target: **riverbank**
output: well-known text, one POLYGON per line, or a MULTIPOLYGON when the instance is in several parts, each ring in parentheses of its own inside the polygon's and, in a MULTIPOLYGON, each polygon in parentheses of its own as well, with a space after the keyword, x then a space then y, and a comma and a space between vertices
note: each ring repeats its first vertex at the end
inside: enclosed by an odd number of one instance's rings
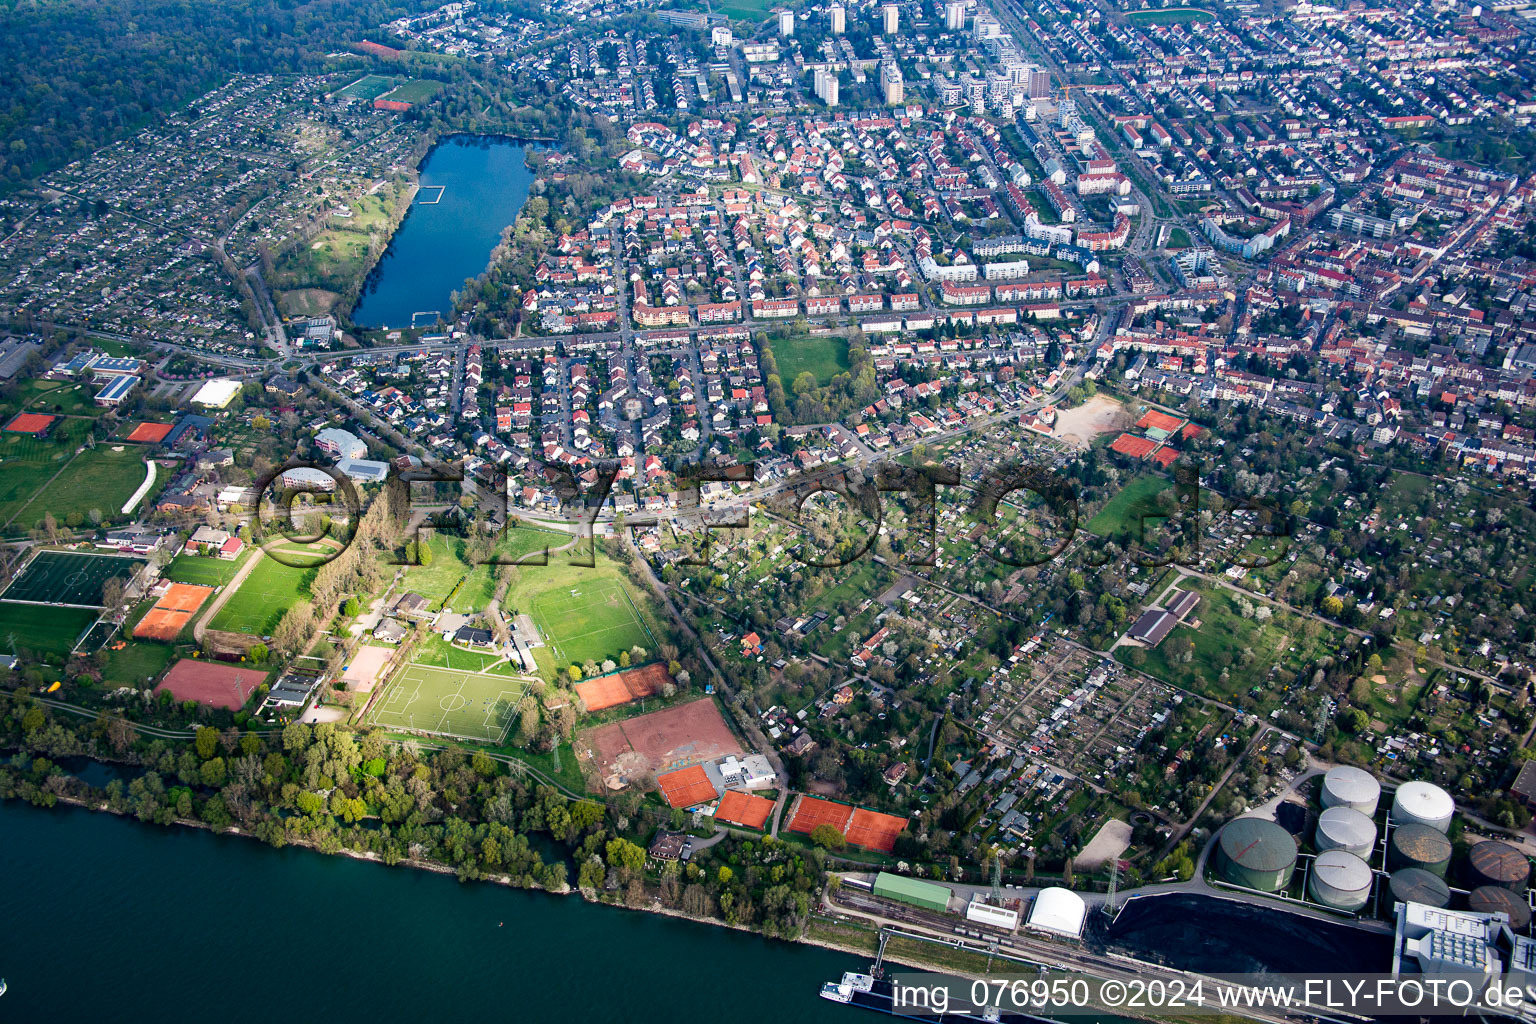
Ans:
POLYGON ((286 1016, 339 1024, 481 1015, 541 1020, 574 1010, 637 1023, 721 1012, 719 987, 686 982, 707 977, 764 990, 767 998, 731 999, 730 1016, 741 1024, 849 1021, 848 1010, 818 999, 819 984, 868 963, 804 943, 779 942, 735 929, 703 930, 663 914, 597 912, 584 900, 543 900, 504 886, 461 886, 437 870, 382 872, 378 861, 359 857, 312 857, 309 852, 227 841, 207 829, 143 829, 117 815, 89 813, 74 807, 46 810, 0 801, 0 871, 29 882, 0 891, 0 917, 23 925, 0 933, 0 971, 11 987, 4 999, 5 1020, 202 1020, 214 1006, 221 1020, 240 1024, 286 1016), (313 980, 293 984, 301 969, 313 980))

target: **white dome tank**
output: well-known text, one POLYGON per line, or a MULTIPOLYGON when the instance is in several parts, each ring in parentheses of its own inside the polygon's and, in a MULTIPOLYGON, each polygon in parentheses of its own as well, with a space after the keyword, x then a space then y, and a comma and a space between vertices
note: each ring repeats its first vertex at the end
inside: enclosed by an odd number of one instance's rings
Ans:
POLYGON ((1381 791, 1380 783, 1369 773, 1353 766, 1341 765, 1329 770, 1324 777, 1321 799, 1324 809, 1339 806, 1347 806, 1370 818, 1375 816, 1381 791))
POLYGON ((1371 819, 1361 812, 1347 806, 1339 805, 1323 811, 1318 820, 1315 833, 1315 845, 1319 851, 1342 850, 1361 858, 1368 858, 1376 843, 1377 829, 1371 819))
POLYGON ((1340 850, 1331 850, 1318 855, 1312 864, 1308 888, 1313 900, 1328 907, 1351 912, 1360 910, 1368 903, 1374 875, 1366 862, 1353 854, 1340 850))
POLYGON ((1417 823, 1427 825, 1443 833, 1447 831, 1455 811, 1454 801, 1446 791, 1431 783, 1420 781, 1411 781, 1400 786, 1395 792, 1390 817, 1395 824, 1417 823))

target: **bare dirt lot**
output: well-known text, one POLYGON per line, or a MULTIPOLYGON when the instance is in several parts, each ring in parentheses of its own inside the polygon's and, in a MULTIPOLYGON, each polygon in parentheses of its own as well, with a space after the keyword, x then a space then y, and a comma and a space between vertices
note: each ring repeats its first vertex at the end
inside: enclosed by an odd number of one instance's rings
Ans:
POLYGON ((1132 419, 1129 409, 1116 399, 1103 395, 1096 395, 1080 406, 1059 412, 1052 435, 1078 447, 1087 449, 1098 436, 1123 430, 1131 425, 1132 419))

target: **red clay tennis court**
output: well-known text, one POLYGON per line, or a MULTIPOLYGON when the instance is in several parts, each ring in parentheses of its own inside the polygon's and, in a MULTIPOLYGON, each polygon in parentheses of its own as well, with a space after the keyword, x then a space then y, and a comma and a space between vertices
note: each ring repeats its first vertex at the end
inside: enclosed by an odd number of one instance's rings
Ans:
POLYGON ((823 824, 830 824, 841 833, 845 831, 854 809, 849 806, 808 796, 803 795, 798 797, 788 827, 790 831, 808 834, 823 824))
POLYGON ((657 783, 664 797, 673 808, 687 808, 713 800, 717 794, 702 766, 695 765, 684 769, 658 776, 657 783))
POLYGON ((648 665, 611 674, 576 684, 575 689, 589 713, 629 703, 660 693, 663 685, 672 682, 665 666, 659 662, 648 665))
POLYGON ((645 772, 658 772, 743 752, 741 746, 725 722, 712 699, 702 698, 589 730, 579 735, 578 746, 595 759, 601 774, 621 785, 645 772))
POLYGON ((1136 424, 1137 428, 1145 430, 1150 429, 1156 429, 1171 434, 1176 431, 1184 424, 1184 420, 1156 410, 1149 410, 1136 424))
POLYGON ((850 844, 866 849, 887 853, 892 851, 896 838, 904 829, 907 822, 904 818, 856 807, 844 836, 850 844))
POLYGON ((1123 433, 1111 444, 1111 450, 1121 454, 1140 459, 1145 458, 1153 452, 1158 446, 1156 442, 1131 434, 1123 433))
POLYGON ((5 431, 35 435, 40 435, 46 431, 56 417, 49 415, 30 413, 21 413, 14 417, 5 427, 5 431))
POLYGON ((174 641, 190 619, 214 591, 211 587, 179 583, 173 583, 157 602, 145 615, 135 627, 132 634, 136 637, 168 641, 174 641))
POLYGON ((759 830, 763 829, 774 807, 774 802, 765 798, 731 790, 724 793, 714 816, 717 823, 726 823, 759 830))
POLYGON ((180 701, 193 700, 203 704, 234 710, 240 708, 253 691, 266 679, 266 672, 196 659, 182 659, 175 664, 156 688, 156 692, 164 690, 180 701))
POLYGON ((173 428, 172 424, 164 424, 141 422, 135 428, 125 439, 130 442, 159 443, 170 433, 173 428))

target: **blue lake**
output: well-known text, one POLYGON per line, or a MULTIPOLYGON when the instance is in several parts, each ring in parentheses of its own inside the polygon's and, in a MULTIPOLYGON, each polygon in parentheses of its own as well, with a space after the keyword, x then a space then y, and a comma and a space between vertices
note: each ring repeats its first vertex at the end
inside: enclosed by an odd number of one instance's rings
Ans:
POLYGON ((433 149, 421 168, 418 191, 409 212, 364 286, 351 320, 359 327, 410 327, 417 313, 417 326, 430 326, 436 319, 433 313, 450 316, 451 294, 485 270, 504 229, 514 222, 527 199, 535 175, 524 165, 529 144, 502 137, 452 136, 433 149))

